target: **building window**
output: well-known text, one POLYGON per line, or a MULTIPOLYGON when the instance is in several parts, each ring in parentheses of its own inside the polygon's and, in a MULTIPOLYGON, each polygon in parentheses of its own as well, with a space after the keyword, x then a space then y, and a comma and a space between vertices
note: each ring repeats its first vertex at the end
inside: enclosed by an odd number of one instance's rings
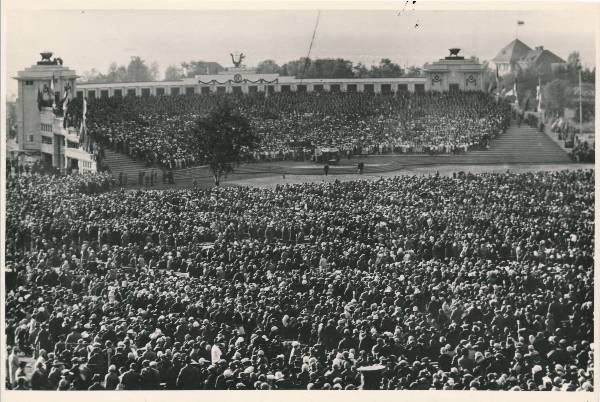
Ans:
POLYGON ((67 140, 67 147, 69 148, 73 148, 75 149, 79 148, 79 144, 75 142, 67 140))
POLYGON ((165 89, 163 88, 157 88, 156 91, 156 95, 159 96, 164 96, 165 92, 165 89))
POLYGON ((42 136, 41 139, 42 144, 52 145, 53 142, 52 137, 42 136))
POLYGON ((102 99, 104 99, 108 98, 109 95, 109 91, 107 90, 101 90, 100 95, 102 99))
POLYGON ((374 93, 374 85, 372 84, 365 84, 364 87, 364 92, 369 93, 374 93))
POLYGON ((127 92, 127 96, 130 96, 135 97, 136 95, 136 90, 134 89, 128 89, 127 92))
POLYGON ((346 92, 350 92, 352 93, 357 92, 357 85, 355 84, 348 84, 346 90, 346 92))
POLYGON ((226 91, 226 87, 224 86, 218 86, 217 89, 217 93, 225 93, 226 91))
POLYGON ((275 91, 275 87, 272 85, 268 85, 267 87, 266 85, 266 90, 268 94, 273 94, 275 91))
POLYGON ((298 85, 297 86, 297 92, 306 92, 307 90, 307 86, 302 84, 298 85))
POLYGON ((77 98, 81 99, 82 97, 83 99, 83 91, 77 91, 77 96, 76 94, 77 98))
POLYGON ((258 87, 256 86, 249 86, 248 89, 250 94, 256 94, 258 91, 258 87))
POLYGON ((33 85, 33 81, 29 80, 26 80, 25 83, 25 85, 29 86, 33 85))
POLYGON ((30 134, 29 137, 29 142, 34 142, 34 136, 30 134))
POLYGON ((120 89, 114 89, 113 92, 113 96, 116 97, 122 97, 122 90, 120 89))
POLYGON ((95 97, 95 90, 88 90, 88 99, 94 99, 95 97))
POLYGON ((424 84, 415 84, 415 93, 423 93, 425 92, 425 88, 424 84))
POLYGON ((142 88, 141 93, 142 97, 149 97, 150 95, 150 88, 142 88))
POLYGON ((172 87, 170 91, 173 96, 179 95, 180 91, 181 90, 177 87, 172 87))
POLYGON ((382 84, 381 87, 381 93, 386 94, 392 93, 391 92, 391 85, 389 84, 382 84))
POLYGON ((398 92, 408 92, 408 85, 406 84, 399 84, 398 87, 398 92))
POLYGON ((210 88, 208 87, 201 87, 201 94, 210 94, 210 88))
POLYGON ((239 86, 234 86, 232 89, 234 94, 238 94, 238 95, 242 94, 242 88, 239 86))
POLYGON ((194 87, 186 87, 185 92, 187 95, 191 95, 195 93, 194 87))
POLYGON ((314 93, 315 92, 322 92, 324 88, 323 89, 323 85, 319 84, 317 84, 313 86, 314 93))
POLYGON ((290 92, 290 89, 291 91, 290 85, 281 85, 281 92, 290 92))
POLYGON ((340 92, 340 85, 338 84, 334 84, 330 85, 330 92, 340 92))

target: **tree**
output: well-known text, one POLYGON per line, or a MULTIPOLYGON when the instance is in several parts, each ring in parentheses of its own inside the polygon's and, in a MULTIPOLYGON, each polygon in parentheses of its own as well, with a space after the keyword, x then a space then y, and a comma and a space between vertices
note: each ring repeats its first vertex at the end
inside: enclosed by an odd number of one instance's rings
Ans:
POLYGON ((185 77, 191 78, 197 75, 216 74, 226 69, 218 63, 214 62, 208 62, 200 60, 193 60, 189 62, 180 63, 184 71, 185 77))
POLYGON ((536 102, 537 86, 540 80, 543 84, 551 80, 548 78, 532 67, 522 69, 518 69, 514 72, 506 74, 502 76, 501 86, 507 91, 514 88, 514 83, 516 82, 518 99, 520 106, 526 110, 534 110, 537 104, 536 102))
POLYGON ((150 77, 152 81, 156 81, 160 75, 160 71, 159 66, 157 62, 153 62, 150 67, 150 77))
POLYGON ((168 81, 173 81, 183 79, 184 75, 183 69, 174 65, 170 65, 166 68, 165 73, 165 80, 168 81))
POLYGON ((422 76, 422 70, 420 67, 416 66, 412 65, 414 66, 409 66, 405 73, 404 77, 410 77, 415 78, 413 77, 418 77, 422 76))
POLYGON ((595 72, 596 68, 594 67, 591 71, 589 68, 585 68, 582 72, 582 82, 587 83, 595 83, 595 72))
POLYGON ((285 76, 293 76, 297 78, 306 78, 304 72, 310 70, 311 60, 304 57, 300 58, 300 59, 288 62, 281 67, 281 74, 285 76))
POLYGON ((371 77, 376 78, 396 78, 401 77, 404 73, 403 69, 396 63, 392 63, 390 59, 384 58, 380 60, 379 66, 371 66, 371 77))
POLYGON ((145 61, 138 56, 132 56, 129 64, 127 70, 128 80, 136 82, 152 81, 154 80, 153 73, 149 67, 147 66, 145 61))
POLYGON ((114 61, 109 67, 108 73, 106 77, 106 82, 125 82, 129 81, 127 68, 124 66, 119 66, 114 61))
POLYGON ((351 61, 340 58, 335 59, 331 58, 323 59, 317 59, 313 60, 303 57, 302 58, 288 62, 281 67, 281 74, 298 78, 351 78, 355 77, 355 73, 353 70, 353 64, 351 61))
POLYGON ((568 70, 576 72, 582 67, 580 57, 580 55, 578 51, 574 51, 569 54, 567 61, 568 70))
POLYGON ((257 73, 262 74, 270 74, 279 73, 280 71, 280 67, 274 60, 268 59, 258 63, 256 70, 257 73))
POLYGON ((104 76, 99 71, 94 68, 91 69, 93 70, 85 71, 82 74, 82 82, 91 83, 95 83, 104 82, 104 76))
POLYGON ((192 140, 199 157, 207 159, 209 167, 215 181, 215 185, 219 186, 221 179, 234 170, 234 166, 238 166, 242 158, 242 154, 254 148, 257 140, 252 130, 248 119, 243 116, 228 103, 218 103, 215 108, 206 116, 199 118, 192 130, 192 140))
POLYGON ((543 86, 542 100, 544 109, 545 109, 551 112, 562 114, 572 97, 572 89, 568 81, 557 79, 543 86))
POLYGON ((369 71, 365 65, 360 62, 357 65, 353 66, 353 73, 355 78, 365 78, 369 77, 369 71))

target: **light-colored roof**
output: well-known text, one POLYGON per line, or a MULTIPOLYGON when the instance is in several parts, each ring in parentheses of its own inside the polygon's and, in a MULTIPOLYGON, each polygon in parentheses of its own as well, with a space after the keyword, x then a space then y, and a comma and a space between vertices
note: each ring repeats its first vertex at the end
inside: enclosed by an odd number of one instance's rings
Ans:
POLYGON ((518 39, 515 39, 503 48, 500 51, 491 61, 497 63, 516 63, 527 55, 532 49, 524 43, 518 39))

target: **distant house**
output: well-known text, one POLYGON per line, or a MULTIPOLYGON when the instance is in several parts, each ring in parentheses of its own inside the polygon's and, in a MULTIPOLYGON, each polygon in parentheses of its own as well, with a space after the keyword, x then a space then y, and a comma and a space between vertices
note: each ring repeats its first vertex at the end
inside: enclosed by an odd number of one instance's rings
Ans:
POLYGON ((565 64, 564 60, 555 54, 541 46, 536 47, 532 49, 527 45, 518 39, 515 39, 503 48, 500 51, 491 61, 491 67, 498 70, 499 74, 502 75, 516 71, 518 69, 524 69, 529 67, 533 67, 543 74, 550 72, 554 65, 565 64))
POLYGON ((558 65, 567 63, 563 59, 548 50, 543 48, 543 46, 538 46, 533 50, 528 53, 523 59, 519 61, 519 67, 523 69, 530 67, 534 68, 542 74, 546 74, 551 72, 553 65, 558 65))
POLYGON ((519 61, 526 57, 532 50, 530 47, 518 39, 515 39, 499 51, 499 52, 491 61, 491 67, 498 70, 499 74, 502 75, 509 73, 515 70, 518 66, 519 61))

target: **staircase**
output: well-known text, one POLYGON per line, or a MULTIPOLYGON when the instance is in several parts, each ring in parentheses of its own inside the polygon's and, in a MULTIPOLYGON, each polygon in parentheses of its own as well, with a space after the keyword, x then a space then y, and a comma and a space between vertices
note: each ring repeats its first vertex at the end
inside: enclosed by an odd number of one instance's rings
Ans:
POLYGON ((504 134, 492 142, 490 149, 485 151, 475 151, 461 156, 465 163, 541 163, 567 163, 572 162, 567 153, 543 132, 526 125, 519 127, 513 124, 509 128, 504 134))
MULTIPOLYGON (((152 168, 146 166, 144 162, 139 162, 123 154, 112 151, 108 149, 105 149, 105 157, 103 161, 104 164, 108 165, 114 178, 118 181, 120 172, 127 175, 127 176, 129 186, 138 184, 138 176, 140 171, 146 171, 148 175, 152 168)), ((159 174, 159 180, 163 179, 159 170, 155 169, 159 174)))

